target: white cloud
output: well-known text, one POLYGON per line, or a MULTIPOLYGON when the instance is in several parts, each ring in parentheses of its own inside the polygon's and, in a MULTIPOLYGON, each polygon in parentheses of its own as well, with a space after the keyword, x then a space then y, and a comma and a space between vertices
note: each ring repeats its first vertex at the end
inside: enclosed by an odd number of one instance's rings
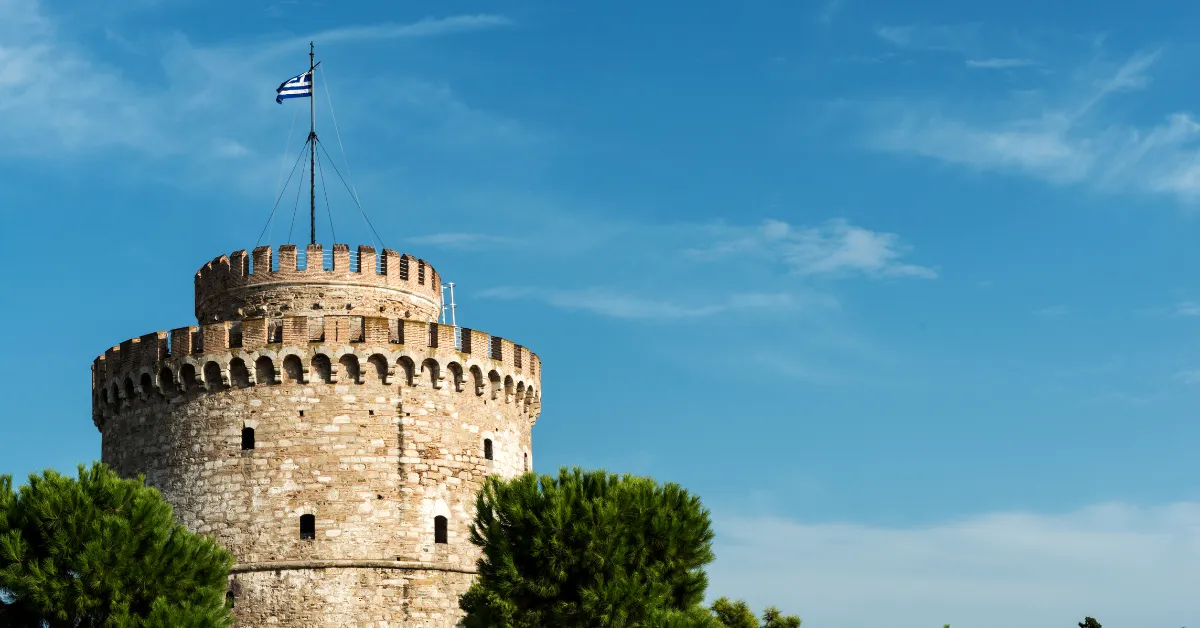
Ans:
POLYGON ((376 40, 401 39, 434 37, 514 26, 514 22, 505 16, 488 14, 474 14, 435 18, 427 18, 411 23, 385 23, 369 25, 340 27, 279 42, 266 50, 271 54, 292 54, 299 49, 306 49, 309 41, 318 41, 323 46, 351 42, 362 42, 376 40))
POLYGON ((698 298, 686 301, 665 295, 651 297, 632 294, 602 287, 575 289, 545 289, 506 286, 482 290, 476 297, 509 300, 531 298, 560 309, 583 311, 602 316, 621 319, 665 321, 702 318, 745 311, 764 310, 788 311, 837 308, 837 301, 830 296, 804 293, 747 293, 720 295, 707 299, 698 298))
POLYGON ((1200 303, 1189 301, 1184 301, 1177 304, 1174 309, 1173 315, 1179 317, 1195 317, 1200 316, 1200 303))
POLYGON ((1175 379, 1187 385, 1196 385, 1200 384, 1200 369, 1186 369, 1175 374, 1175 379))
POLYGON ((1180 503, 1151 509, 1118 504, 1097 505, 1066 514, 995 513, 930 525, 903 528, 842 523, 806 523, 767 517, 714 516, 716 561, 710 569, 709 595, 747 599, 756 609, 772 603, 802 617, 806 628, 865 628, 885 625, 900 628, 928 628, 945 624, 974 628, 1047 627, 1073 626, 1087 615, 1112 628, 1198 625, 1200 612, 1193 584, 1200 579, 1200 504, 1180 503))
POLYGON ((225 139, 216 140, 213 151, 218 157, 233 158, 248 156, 251 152, 247 147, 240 143, 233 140, 225 139))
POLYGON ((717 241, 704 247, 689 249, 688 254, 701 259, 715 259, 731 255, 765 257, 781 262, 794 274, 802 276, 841 276, 857 274, 873 277, 900 277, 935 278, 938 274, 934 269, 899 261, 909 250, 895 234, 878 232, 852 225, 841 219, 834 219, 815 227, 796 227, 778 220, 765 220, 759 228, 716 227, 710 228, 717 241))
POLYGON ((888 43, 900 48, 968 54, 979 47, 979 37, 978 28, 974 25, 966 24, 962 25, 942 25, 920 26, 915 25, 879 27, 874 34, 888 43))
POLYGON ((986 58, 982 59, 969 59, 964 62, 967 67, 981 69, 1007 69, 1032 66, 1036 64, 1033 60, 1020 58, 986 58))
MULTIPOLYGON (((180 34, 152 46, 160 51, 167 84, 132 78, 119 68, 105 65, 103 56, 64 36, 37 0, 0 0, 0 108, 0 156, 60 158, 115 147, 125 148, 153 157, 182 155, 220 135, 260 132, 267 114, 273 122, 281 119, 268 96, 279 80, 276 57, 306 49, 311 36, 196 47, 180 34)), ((509 26, 512 21, 497 15, 467 15, 424 19, 414 23, 342 27, 315 34, 318 40, 331 46, 354 42, 402 38, 432 37, 509 26)), ((213 150, 219 156, 236 156, 243 141, 232 137, 221 141, 213 150)), ((127 49, 135 46, 110 28, 105 31, 107 40, 127 49)), ((444 87, 438 94, 439 111, 453 103, 444 87)), ((461 107, 450 114, 462 118, 461 107)))
POLYGON ((868 132, 867 146, 880 151, 913 154, 980 170, 1019 174, 1059 184, 1085 184, 1103 190, 1172 195, 1185 202, 1200 199, 1200 126, 1190 113, 1174 113, 1152 126, 1125 125, 1103 120, 1094 110, 1107 98, 1120 93, 1144 89, 1152 82, 1148 72, 1158 58, 1159 52, 1139 52, 1109 72, 1083 79, 1085 87, 1051 101, 1039 90, 1029 91, 994 110, 959 116, 945 114, 947 103, 905 104, 876 107, 868 117, 872 131, 868 132))
POLYGON ((434 246, 460 250, 472 250, 519 245, 521 241, 511 237, 488 234, 456 232, 452 233, 438 233, 412 237, 406 240, 414 244, 434 246))

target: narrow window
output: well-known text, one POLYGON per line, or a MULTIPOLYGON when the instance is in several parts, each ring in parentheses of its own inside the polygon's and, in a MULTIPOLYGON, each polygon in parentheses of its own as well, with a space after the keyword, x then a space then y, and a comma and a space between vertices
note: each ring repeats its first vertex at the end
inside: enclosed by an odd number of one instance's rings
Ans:
POLYGON ((234 593, 231 591, 227 591, 226 596, 225 596, 228 608, 233 608, 235 603, 234 600, 234 593))
POLYGON ((242 429, 241 440, 241 447, 243 451, 255 449, 255 433, 253 428, 249 427, 245 427, 242 429))
POLYGON ((524 461, 524 470, 529 472, 529 468, 528 453, 524 453, 523 455, 524 461))
POLYGON ((493 444, 491 439, 484 439, 484 455, 485 459, 489 460, 493 460, 493 444))
POLYGON ((436 516, 434 520, 435 528, 435 543, 440 544, 447 544, 447 518, 443 516, 436 516))
POLYGON ((315 539, 315 516, 311 514, 305 514, 300 517, 300 540, 311 540, 315 539))

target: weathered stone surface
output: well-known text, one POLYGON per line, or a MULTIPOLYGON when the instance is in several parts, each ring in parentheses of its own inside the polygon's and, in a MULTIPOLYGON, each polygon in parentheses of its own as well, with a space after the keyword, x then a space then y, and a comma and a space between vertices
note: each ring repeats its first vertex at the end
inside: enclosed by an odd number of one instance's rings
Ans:
MULTIPOLYGON (((462 330, 471 340, 458 351, 453 328, 401 317, 330 314, 225 320, 135 338, 105 352, 93 365, 93 420, 102 433, 102 459, 127 478, 141 474, 173 504, 177 518, 190 529, 211 536, 234 553, 237 561, 231 583, 239 626, 455 626, 460 616, 456 599, 469 585, 479 552, 468 542, 476 494, 487 475, 515 476, 532 466, 531 429, 540 411, 540 359, 525 348, 474 330, 462 330), (313 538, 301 538, 301 516, 313 516, 313 538), (444 543, 435 538, 438 517, 446 517, 444 543), (250 431, 254 448, 243 449, 250 431)), ((309 297, 323 290, 317 276, 288 288, 309 297)), ((295 295, 273 292, 271 298, 295 303, 295 295)), ((199 275, 196 295, 224 293, 202 289, 199 275)))

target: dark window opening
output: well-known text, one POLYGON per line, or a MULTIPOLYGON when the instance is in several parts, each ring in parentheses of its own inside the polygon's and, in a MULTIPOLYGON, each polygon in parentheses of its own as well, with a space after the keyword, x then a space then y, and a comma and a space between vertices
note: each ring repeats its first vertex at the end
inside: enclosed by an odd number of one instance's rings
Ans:
POLYGON ((375 413, 374 410, 369 410, 369 416, 374 416, 375 413))
POLYGON ((227 604, 229 608, 234 608, 234 594, 232 591, 228 591, 225 596, 227 604))
POLYGON ((436 516, 434 520, 435 528, 435 543, 440 544, 444 544, 448 543, 447 523, 447 518, 443 516, 436 516))
POLYGON ((493 460, 493 444, 491 439, 484 439, 484 455, 485 459, 489 460, 493 460))
POLYGON ((241 440, 241 446, 242 450, 253 450, 255 447, 255 432, 253 428, 249 427, 245 427, 242 429, 241 440))
POLYGON ((524 469, 525 471, 529 471, 529 466, 528 453, 524 453, 523 455, 524 461, 524 469))
POLYGON ((304 411, 302 410, 299 411, 299 416, 302 417, 304 417, 304 411))
POLYGON ((300 540, 315 540, 315 516, 310 514, 305 514, 300 517, 300 540))

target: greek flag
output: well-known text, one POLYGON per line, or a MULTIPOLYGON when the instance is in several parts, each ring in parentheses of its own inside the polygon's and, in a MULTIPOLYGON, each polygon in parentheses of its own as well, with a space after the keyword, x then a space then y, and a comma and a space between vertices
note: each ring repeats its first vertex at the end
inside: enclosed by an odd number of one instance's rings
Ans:
POLYGON ((290 79, 281 84, 277 89, 277 93, 276 102, 281 104, 283 99, 312 96, 312 71, 297 76, 290 79))

